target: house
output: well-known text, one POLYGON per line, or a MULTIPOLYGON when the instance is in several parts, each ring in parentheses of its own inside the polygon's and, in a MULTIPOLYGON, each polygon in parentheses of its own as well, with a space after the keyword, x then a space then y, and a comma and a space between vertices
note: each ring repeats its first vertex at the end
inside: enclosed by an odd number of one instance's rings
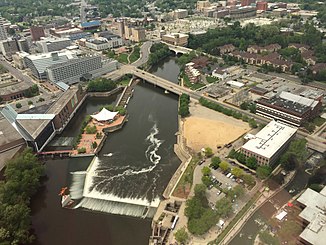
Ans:
POLYGON ((314 65, 310 68, 313 74, 315 75, 321 71, 324 70, 326 70, 326 63, 318 63, 314 65))
POLYGON ((310 47, 308 45, 293 43, 294 44, 289 44, 288 47, 290 48, 294 48, 299 49, 301 53, 305 51, 309 50, 310 47))
POLYGON ((220 46, 218 49, 220 50, 220 54, 222 55, 226 53, 229 53, 235 50, 235 46, 231 44, 225 44, 227 45, 220 46))
POLYGON ((317 59, 314 55, 314 51, 310 50, 305 50, 307 51, 303 51, 301 55, 302 55, 303 60, 309 65, 315 65, 317 63, 317 59))

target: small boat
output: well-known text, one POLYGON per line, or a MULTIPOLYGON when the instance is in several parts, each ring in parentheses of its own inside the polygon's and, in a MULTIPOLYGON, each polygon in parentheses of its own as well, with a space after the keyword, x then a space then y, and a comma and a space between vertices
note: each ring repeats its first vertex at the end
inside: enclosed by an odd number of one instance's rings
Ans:
POLYGON ((102 155, 106 157, 110 157, 114 154, 113 153, 109 153, 108 154, 104 154, 102 155))
POLYGON ((295 192, 295 189, 290 189, 292 190, 289 190, 290 195, 291 194, 295 192))
POLYGON ((167 90, 164 91, 165 94, 169 94, 169 91, 167 90))

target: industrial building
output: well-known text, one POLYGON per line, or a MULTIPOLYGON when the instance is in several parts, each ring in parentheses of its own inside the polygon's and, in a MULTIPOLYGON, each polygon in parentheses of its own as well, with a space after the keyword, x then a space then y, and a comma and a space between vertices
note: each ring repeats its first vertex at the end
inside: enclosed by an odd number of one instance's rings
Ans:
POLYGON ((320 101, 307 98, 287 92, 283 91, 278 94, 270 98, 262 98, 256 101, 256 113, 259 115, 277 120, 296 126, 301 126, 304 122, 317 116, 320 112, 322 106, 322 102, 320 101))
POLYGON ((289 126, 279 122, 272 121, 267 125, 255 135, 249 135, 249 139, 239 150, 247 157, 256 157, 258 165, 273 165, 286 148, 295 135, 297 128, 289 126))
POLYGON ((163 41, 170 44, 177 46, 187 46, 189 36, 187 34, 177 33, 170 33, 172 34, 167 34, 162 36, 162 41, 163 41))
POLYGON ((40 53, 44 53, 56 51, 59 51, 71 45, 71 40, 68 38, 45 38, 41 40, 36 42, 37 48, 40 53))
POLYGON ((309 188, 297 199, 297 201, 302 209, 302 211, 299 216, 305 227, 305 228, 299 237, 302 244, 317 245, 321 245, 326 244, 324 240, 326 236, 326 217, 325 213, 326 207, 326 187, 324 187, 319 193, 309 188))

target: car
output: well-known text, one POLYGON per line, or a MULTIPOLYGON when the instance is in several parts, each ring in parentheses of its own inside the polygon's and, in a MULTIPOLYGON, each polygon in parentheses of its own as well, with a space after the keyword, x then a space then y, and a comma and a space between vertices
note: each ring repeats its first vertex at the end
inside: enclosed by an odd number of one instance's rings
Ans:
POLYGON ((199 161, 198 164, 198 165, 202 165, 205 161, 205 159, 203 159, 199 161))
POLYGON ((213 185, 211 185, 209 186, 208 187, 209 190, 213 188, 213 185))
POLYGON ((219 189, 217 192, 217 195, 220 195, 221 193, 221 191, 219 189))

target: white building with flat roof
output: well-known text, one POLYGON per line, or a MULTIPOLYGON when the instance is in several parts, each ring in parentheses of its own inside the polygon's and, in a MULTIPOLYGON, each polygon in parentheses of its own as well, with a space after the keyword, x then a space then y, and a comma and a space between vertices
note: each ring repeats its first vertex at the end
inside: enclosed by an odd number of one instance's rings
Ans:
POLYGON ((68 38, 44 38, 41 40, 36 42, 37 48, 39 52, 44 53, 56 51, 59 51, 71 45, 71 40, 68 38))
POLYGON ((325 244, 326 232, 326 217, 325 213, 326 209, 326 187, 324 187, 319 193, 309 188, 297 199, 303 209, 299 216, 301 218, 302 218, 306 226, 306 227, 300 235, 300 238, 304 244, 322 245, 325 244))
POLYGON ((297 128, 286 125, 275 121, 272 121, 268 124, 253 137, 243 145, 239 150, 248 157, 254 157, 257 159, 257 163, 261 165, 269 165, 275 163, 275 162, 288 145, 293 137, 294 137, 297 130, 297 128))

